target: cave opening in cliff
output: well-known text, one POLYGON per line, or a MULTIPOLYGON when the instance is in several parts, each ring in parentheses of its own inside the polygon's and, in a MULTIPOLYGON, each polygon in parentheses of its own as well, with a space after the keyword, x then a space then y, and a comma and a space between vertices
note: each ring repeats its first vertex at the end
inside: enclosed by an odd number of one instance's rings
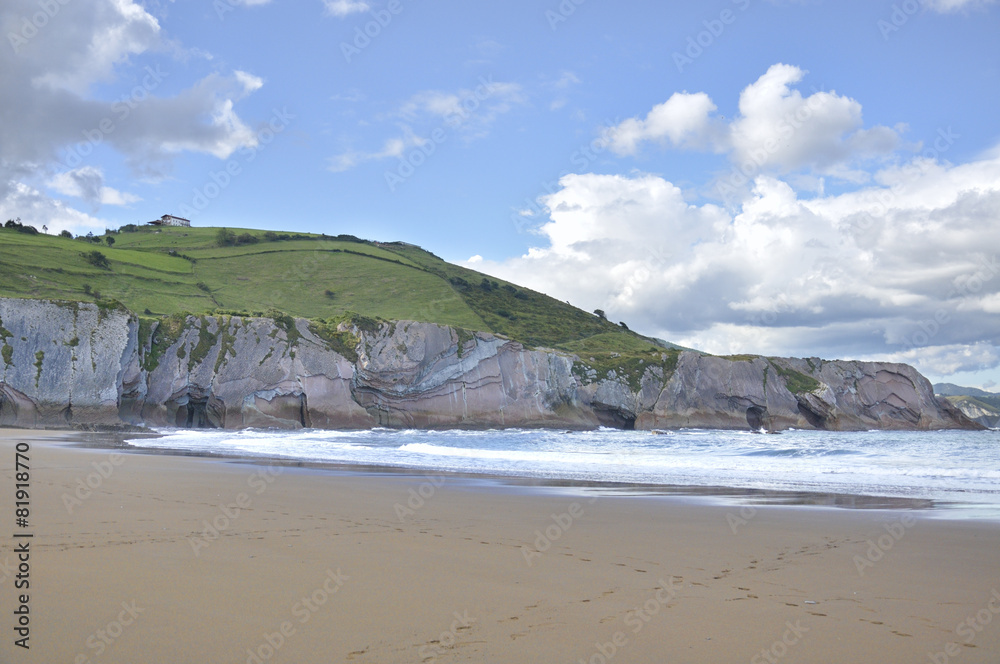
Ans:
POLYGON ((753 432, 765 428, 766 418, 766 409, 760 406, 755 405, 747 408, 746 415, 747 422, 753 432))
POLYGON ((799 413, 814 427, 818 429, 822 429, 826 427, 826 418, 821 414, 809 407, 809 405, 800 401, 798 407, 799 413))
POLYGON ((0 389, 0 426, 9 426, 17 422, 18 416, 18 409, 16 403, 6 395, 2 389, 0 389))
POLYGON ((191 428, 219 428, 218 424, 211 415, 209 411, 207 398, 190 398, 186 404, 180 406, 177 411, 175 420, 178 427, 191 428))
POLYGON ((627 430, 635 430, 636 415, 617 409, 609 409, 595 408, 595 413, 601 426, 612 428, 627 430))

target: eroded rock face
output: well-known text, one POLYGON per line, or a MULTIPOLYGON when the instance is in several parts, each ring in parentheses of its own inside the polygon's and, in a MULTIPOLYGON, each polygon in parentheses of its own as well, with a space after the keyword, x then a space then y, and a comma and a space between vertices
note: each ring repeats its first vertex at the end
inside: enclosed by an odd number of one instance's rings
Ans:
MULTIPOLYGON (((376 421, 352 397, 353 367, 344 357, 328 349, 323 341, 313 334, 305 320, 295 321, 294 343, 289 341, 289 333, 269 318, 189 317, 179 337, 163 350, 158 364, 149 371, 146 380, 148 388, 139 419, 150 425, 181 426, 203 426, 223 428, 270 427, 364 428, 374 426, 376 421)), ((144 354, 152 351, 147 340, 144 354)))
POLYGON ((829 429, 910 429, 973 428, 977 426, 945 401, 936 399, 927 380, 908 365, 773 358, 725 359, 691 351, 682 353, 674 370, 651 365, 637 381, 612 371, 600 378, 577 357, 551 351, 525 349, 521 344, 486 333, 470 335, 442 325, 401 321, 369 330, 341 328, 355 343, 356 361, 352 361, 311 330, 307 320, 191 316, 151 335, 129 311, 86 304, 0 298, 0 424, 31 427, 121 423, 190 427, 370 428, 375 426, 433 428, 541 427, 590 428, 602 425, 622 428, 829 429))
POLYGON ((827 362, 817 359, 779 358, 757 358, 736 361, 685 351, 655 405, 641 415, 637 424, 641 428, 704 428, 781 430, 789 428, 841 430, 977 428, 947 402, 935 397, 929 381, 913 368, 905 364, 842 361, 827 362))
POLYGON ((119 422, 118 403, 127 381, 135 378, 129 372, 130 362, 136 351, 137 320, 124 309, 101 308, 93 304, 0 298, 0 403, 0 425, 32 427, 49 426, 65 426, 72 423, 91 424, 113 424, 119 422))
POLYGON ((551 353, 525 350, 520 344, 478 332, 470 339, 461 340, 455 329, 429 324, 403 321, 393 325, 383 325, 376 334, 364 335, 359 348, 355 394, 359 403, 376 417, 379 426, 421 428, 462 427, 557 426, 593 427, 598 420, 578 402, 571 358, 551 353))

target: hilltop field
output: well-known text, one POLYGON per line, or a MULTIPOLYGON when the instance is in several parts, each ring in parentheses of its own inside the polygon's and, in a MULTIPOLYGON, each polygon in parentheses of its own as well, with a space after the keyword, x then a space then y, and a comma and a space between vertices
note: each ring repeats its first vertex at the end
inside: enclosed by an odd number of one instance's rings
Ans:
POLYGON ((160 318, 190 313, 271 316, 279 313, 331 323, 357 317, 390 320, 415 320, 498 334, 534 347, 551 348, 588 356, 592 365, 620 365, 673 353, 672 345, 631 332, 623 326, 550 297, 447 262, 416 246, 399 242, 371 242, 347 235, 334 236, 241 229, 129 226, 89 239, 27 233, 14 228, 0 228, 0 296, 121 303, 143 318, 160 318))

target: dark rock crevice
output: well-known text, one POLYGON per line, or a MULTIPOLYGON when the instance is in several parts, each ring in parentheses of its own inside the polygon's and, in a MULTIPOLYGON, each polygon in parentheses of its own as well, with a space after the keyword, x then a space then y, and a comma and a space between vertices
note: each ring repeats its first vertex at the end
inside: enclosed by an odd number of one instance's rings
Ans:
POLYGON ((614 408, 601 404, 593 404, 594 412, 601 426, 625 430, 634 430, 637 417, 635 413, 619 408, 614 408))

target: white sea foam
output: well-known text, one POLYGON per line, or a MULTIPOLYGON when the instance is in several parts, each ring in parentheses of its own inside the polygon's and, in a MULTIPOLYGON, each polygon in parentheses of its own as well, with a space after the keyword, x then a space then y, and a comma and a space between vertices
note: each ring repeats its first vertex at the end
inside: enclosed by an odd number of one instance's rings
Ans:
POLYGON ((666 435, 609 429, 581 432, 550 430, 433 431, 380 429, 361 431, 300 430, 296 431, 252 430, 234 431, 162 429, 160 438, 141 438, 129 442, 139 447, 200 451, 225 455, 287 458, 351 464, 405 467, 426 471, 443 470, 476 473, 594 481, 808 491, 979 502, 1000 506, 1000 435, 996 432, 836 432, 788 431, 779 436, 752 435, 747 432, 682 430, 666 435))

